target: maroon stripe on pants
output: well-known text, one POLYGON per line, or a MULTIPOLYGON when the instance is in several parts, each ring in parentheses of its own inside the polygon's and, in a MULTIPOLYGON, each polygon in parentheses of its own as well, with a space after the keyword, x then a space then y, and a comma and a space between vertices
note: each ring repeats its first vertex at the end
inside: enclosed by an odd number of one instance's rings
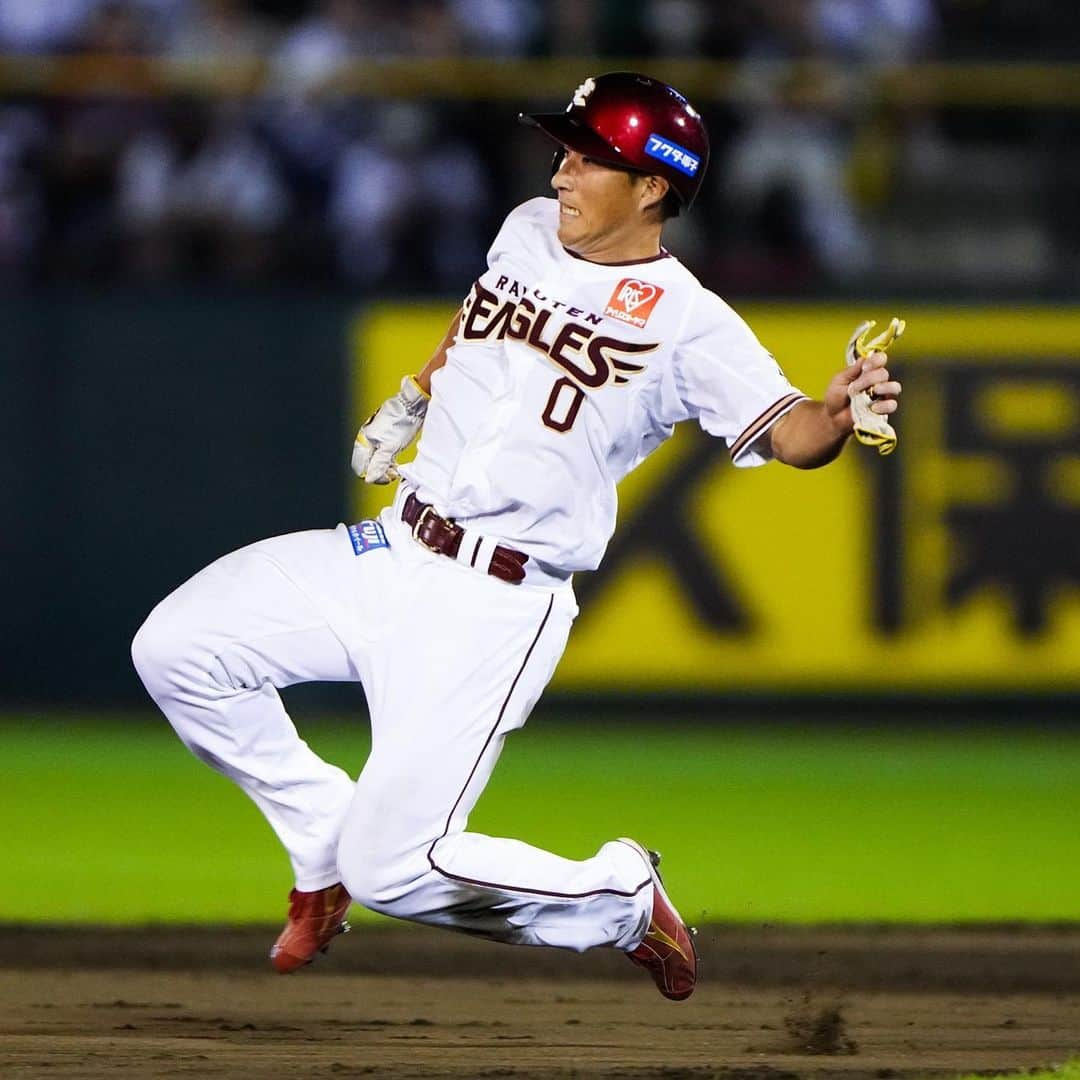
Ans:
POLYGON ((634 896, 651 883, 651 877, 647 875, 644 881, 629 892, 615 889, 602 889, 576 894, 562 893, 521 887, 509 884, 472 879, 451 873, 436 863, 433 852, 439 841, 448 835, 453 815, 461 801, 501 723, 510 699, 545 627, 553 607, 554 597, 552 593, 546 613, 502 704, 495 722, 485 741, 468 777, 450 811, 442 834, 432 842, 427 853, 428 862, 433 870, 447 879, 474 886, 504 891, 554 897, 560 899, 576 899, 599 895, 634 896))

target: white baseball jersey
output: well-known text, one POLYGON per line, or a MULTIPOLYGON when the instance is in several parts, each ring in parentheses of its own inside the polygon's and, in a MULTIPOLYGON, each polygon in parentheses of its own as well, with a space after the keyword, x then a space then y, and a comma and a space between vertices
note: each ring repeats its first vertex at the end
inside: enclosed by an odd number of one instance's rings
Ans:
POLYGON ((616 524, 616 484, 673 433, 675 423, 694 417, 709 434, 725 438, 736 466, 758 465, 769 459, 768 429, 805 396, 795 389, 744 321, 668 252, 632 263, 598 264, 569 253, 557 240, 558 200, 538 197, 510 212, 488 253, 488 267, 464 303, 461 324, 443 368, 432 377, 432 395, 416 459, 400 470, 420 498, 464 526, 501 539, 557 574, 597 568, 616 524))
POLYGON ((187 746, 250 794, 290 856, 298 889, 311 892, 341 882, 357 902, 385 914, 518 944, 634 950, 649 929, 656 892, 651 869, 637 844, 609 841, 590 858, 569 860, 513 839, 468 832, 467 823, 509 733, 522 727, 563 652, 577 608, 568 573, 597 566, 615 524, 617 482, 689 417, 726 441, 737 465, 766 460, 768 428, 801 398, 741 320, 669 255, 621 266, 595 264, 566 253, 556 240, 557 202, 539 198, 511 213, 491 249, 489 266, 465 304, 460 330, 435 383, 420 451, 392 505, 377 520, 272 538, 234 552, 194 576, 154 609, 133 641, 132 656, 144 684, 187 746), (371 714, 372 750, 357 781, 313 753, 295 729, 276 690, 302 681, 361 680, 371 714), (484 572, 474 547, 467 565, 417 544, 401 515, 408 485, 445 515, 531 555, 525 587, 513 588, 484 572))

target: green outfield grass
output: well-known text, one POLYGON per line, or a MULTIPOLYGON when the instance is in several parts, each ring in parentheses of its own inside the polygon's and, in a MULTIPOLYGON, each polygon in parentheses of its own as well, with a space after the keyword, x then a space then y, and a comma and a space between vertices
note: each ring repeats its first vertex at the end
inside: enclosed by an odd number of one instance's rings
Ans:
MULTIPOLYGON (((1014 1075, 1025 1080, 1080 1080, 1080 1057, 1069 1061, 1060 1066, 1048 1068, 1043 1070, 1037 1069, 1026 1070, 1012 1074, 995 1074, 1002 1076, 1014 1075)), ((987 1080, 987 1074, 979 1074, 975 1073, 956 1077, 953 1080, 987 1080)))
MULTIPOLYGON (((670 720, 663 731, 631 723, 592 725, 584 712, 575 723, 537 718, 509 739, 500 765, 469 826, 478 831, 517 837, 574 857, 585 857, 608 838, 629 834, 663 851, 669 887, 688 919, 748 922, 1080 920, 1080 732, 917 728, 846 731, 763 721, 759 726, 703 728, 670 720)), ((189 756, 164 722, 141 715, 51 717, 29 714, 0 718, 4 760, 1 921, 123 922, 278 921, 291 880, 286 859, 256 810, 232 785, 189 756)), ((365 722, 300 725, 314 748, 355 774, 367 754, 365 722)))

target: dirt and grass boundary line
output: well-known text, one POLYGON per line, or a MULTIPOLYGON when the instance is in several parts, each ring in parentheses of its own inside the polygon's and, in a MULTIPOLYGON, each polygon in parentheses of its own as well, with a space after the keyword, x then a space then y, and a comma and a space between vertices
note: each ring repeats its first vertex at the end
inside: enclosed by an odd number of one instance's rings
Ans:
MULTIPOLYGON (((698 944, 703 964, 703 979, 746 986, 832 985, 861 989, 932 989, 991 992, 1080 993, 1080 924, 1053 926, 960 926, 938 927, 852 926, 803 927, 707 925, 699 928, 698 944)), ((0 924, 0 968, 57 969, 61 968, 259 971, 278 926, 151 926, 142 928, 0 924)), ((616 953, 603 949, 580 955, 560 950, 511 948, 423 927, 362 926, 337 941, 318 967, 324 973, 441 977, 515 977, 582 979, 633 979, 637 973, 616 953)))

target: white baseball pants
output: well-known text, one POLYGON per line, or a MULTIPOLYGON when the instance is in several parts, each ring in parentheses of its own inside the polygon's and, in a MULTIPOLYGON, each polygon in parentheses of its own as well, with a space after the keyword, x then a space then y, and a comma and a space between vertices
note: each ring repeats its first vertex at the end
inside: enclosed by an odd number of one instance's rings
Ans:
POLYGON ((356 902, 385 914, 522 944, 559 946, 579 950, 602 945, 636 947, 648 925, 652 900, 651 878, 637 851, 615 840, 584 861, 567 860, 520 842, 466 832, 468 816, 490 776, 507 734, 522 726, 561 657, 576 608, 570 587, 512 586, 423 549, 396 515, 399 500, 379 518, 390 545, 355 553, 347 527, 280 536, 228 554, 194 576, 155 608, 133 641, 133 660, 146 688, 192 753, 235 781, 253 799, 274 829, 292 861, 298 889, 312 891, 341 880, 356 902), (356 783, 302 742, 279 697, 278 688, 313 680, 362 682, 372 723, 372 752, 356 783))

